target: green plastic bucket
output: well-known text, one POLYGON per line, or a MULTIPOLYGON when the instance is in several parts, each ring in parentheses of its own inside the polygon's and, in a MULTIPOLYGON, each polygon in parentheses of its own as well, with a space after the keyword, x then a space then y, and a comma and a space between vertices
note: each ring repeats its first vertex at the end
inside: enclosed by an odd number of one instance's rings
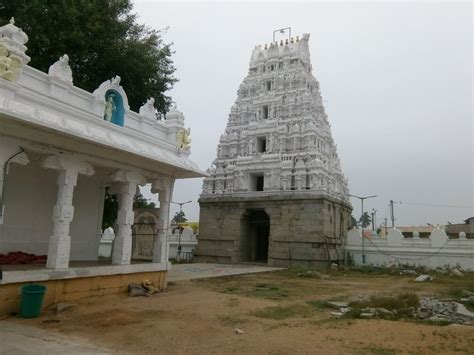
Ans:
POLYGON ((46 292, 46 287, 42 285, 36 284, 30 284, 22 287, 21 290, 21 295, 20 316, 24 318, 34 318, 39 316, 41 310, 45 292, 46 292))

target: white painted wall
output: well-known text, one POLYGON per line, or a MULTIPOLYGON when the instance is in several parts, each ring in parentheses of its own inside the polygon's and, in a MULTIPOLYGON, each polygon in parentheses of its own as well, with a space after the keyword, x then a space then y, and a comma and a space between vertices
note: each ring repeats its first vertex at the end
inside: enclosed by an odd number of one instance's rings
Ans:
MULTIPOLYGON (((57 190, 57 171, 40 167, 39 162, 32 160, 28 165, 22 166, 15 164, 11 164, 6 180, 4 224, 0 224, 0 253, 4 254, 13 251, 20 251, 37 254, 47 254, 49 239, 52 234, 53 225, 52 220, 53 208, 56 202, 57 190)), ((73 203, 75 209, 70 231, 71 237, 71 260, 97 260, 104 192, 99 179, 93 176, 87 177, 80 175, 74 192, 73 203)))
POLYGON ((52 216, 57 192, 56 177, 56 171, 41 168, 37 161, 31 161, 27 166, 21 166, 10 163, 9 172, 5 180, 5 193, 4 220, 0 228, 0 253, 5 253, 13 251, 20 251, 38 254, 47 254, 48 248, 48 240, 52 233, 52 216))
POLYGON ((433 268, 440 267, 454 267, 459 266, 466 270, 474 270, 474 239, 450 239, 443 230, 435 229, 428 239, 412 238, 404 238, 403 234, 397 229, 391 229, 386 238, 382 238, 375 236, 364 239, 364 247, 362 247, 362 239, 360 230, 354 229, 348 232, 346 248, 346 255, 350 254, 356 265, 362 265, 362 255, 365 254, 366 258, 366 264, 381 265, 381 266, 395 262, 403 264, 433 268))
POLYGON ((71 245, 71 260, 96 260, 98 257, 98 251, 101 234, 101 230, 105 188, 96 176, 91 176, 79 175, 73 198, 74 212, 74 218, 70 225, 71 245))

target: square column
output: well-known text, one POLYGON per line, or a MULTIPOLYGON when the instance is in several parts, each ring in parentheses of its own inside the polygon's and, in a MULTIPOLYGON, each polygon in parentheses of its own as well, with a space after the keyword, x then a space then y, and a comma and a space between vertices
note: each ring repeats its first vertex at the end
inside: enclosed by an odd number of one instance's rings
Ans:
POLYGON ((48 254, 46 268, 67 268, 69 265, 71 237, 69 236, 70 224, 73 219, 74 209, 72 202, 74 189, 77 183, 78 171, 64 170, 59 172, 57 182, 58 186, 57 201, 53 211, 53 234, 50 238, 48 250, 48 254))
POLYGON ((70 249, 71 237, 69 236, 70 224, 73 219, 74 212, 73 201, 73 194, 77 181, 78 174, 92 175, 94 171, 91 165, 72 156, 67 156, 49 156, 43 162, 43 167, 59 170, 57 182, 58 186, 57 201, 53 210, 53 233, 49 241, 47 261, 46 267, 55 269, 68 268, 70 256, 70 249))
POLYGON ((115 237, 112 258, 112 264, 117 265, 127 265, 131 263, 132 247, 132 226, 134 222, 134 218, 133 203, 136 193, 138 185, 142 185, 146 183, 145 179, 139 172, 125 171, 121 170, 116 172, 112 175, 112 180, 117 182, 118 193, 119 197, 119 208, 117 218, 117 225, 118 229, 115 237))
POLYGON ((175 180, 170 177, 163 177, 154 182, 151 189, 152 193, 159 193, 160 209, 159 213, 157 238, 156 239, 153 248, 153 262, 160 263, 168 262, 169 256, 168 242, 169 228, 169 222, 170 204, 175 180))

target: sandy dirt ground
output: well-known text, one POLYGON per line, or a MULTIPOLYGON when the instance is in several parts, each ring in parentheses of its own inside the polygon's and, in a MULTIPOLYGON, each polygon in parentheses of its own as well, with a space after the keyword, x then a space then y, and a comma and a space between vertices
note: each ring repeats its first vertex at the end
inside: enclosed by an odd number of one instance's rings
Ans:
POLYGON ((461 288, 474 288, 474 279, 457 281, 445 278, 425 283, 417 283, 409 276, 375 275, 341 272, 333 272, 329 280, 298 277, 290 271, 273 272, 170 283, 167 291, 148 297, 130 297, 121 295, 93 298, 77 302, 74 308, 63 313, 45 312, 40 318, 28 320, 12 318, 5 321, 20 323, 84 339, 88 342, 116 353, 141 354, 347 354, 397 354, 401 353, 418 354, 474 354, 474 327, 462 325, 439 326, 403 321, 352 319, 334 319, 330 309, 321 309, 310 306, 311 301, 326 300, 357 300, 373 295, 391 295, 412 291, 422 296, 436 295, 448 297, 461 288), (236 334, 235 328, 242 330, 243 334, 236 334))

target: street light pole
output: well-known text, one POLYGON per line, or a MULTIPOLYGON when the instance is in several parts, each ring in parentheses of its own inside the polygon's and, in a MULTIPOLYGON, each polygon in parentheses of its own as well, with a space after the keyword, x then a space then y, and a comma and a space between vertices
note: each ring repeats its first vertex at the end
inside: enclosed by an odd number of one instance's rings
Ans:
POLYGON ((372 230, 375 231, 376 221, 376 214, 377 210, 373 209, 372 210, 371 214, 372 216, 372 230))
POLYGON ((180 206, 179 219, 178 225, 179 231, 178 243, 177 254, 177 261, 180 261, 181 252, 182 246, 181 248, 181 243, 182 229, 180 225, 182 222, 182 206, 186 204, 193 202, 190 200, 191 201, 181 202, 177 202, 171 201, 171 203, 177 204, 180 206))
POLYGON ((362 237, 362 262, 364 265, 366 260, 365 253, 365 246, 364 227, 364 200, 367 199, 377 197, 377 195, 365 196, 361 196, 353 195, 349 194, 349 196, 360 199, 361 201, 361 208, 362 212, 361 217, 361 223, 362 233, 361 231, 362 237))

